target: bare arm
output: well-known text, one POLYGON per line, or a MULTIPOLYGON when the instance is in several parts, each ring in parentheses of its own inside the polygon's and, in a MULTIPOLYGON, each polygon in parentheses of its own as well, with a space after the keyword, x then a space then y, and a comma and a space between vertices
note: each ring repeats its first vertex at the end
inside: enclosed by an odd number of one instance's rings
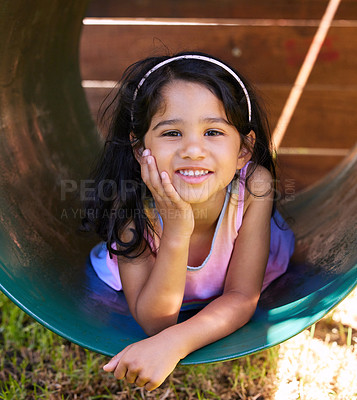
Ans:
POLYGON ((244 216, 243 222, 236 241, 228 270, 223 294, 190 319, 178 325, 166 329, 163 333, 178 338, 184 356, 195 350, 226 336, 243 326, 251 319, 259 299, 269 253, 270 235, 270 223, 273 200, 273 193, 266 194, 271 186, 271 174, 263 168, 259 168, 253 177, 254 193, 267 195, 259 199, 250 196, 250 202, 244 216))
POLYGON ((131 312, 134 317, 148 335, 152 335, 176 323, 182 302, 184 292, 186 275, 189 241, 181 240, 175 242, 171 240, 163 238, 156 258, 152 255, 147 255, 139 261, 129 262, 126 260, 119 260, 121 278, 125 295, 131 312))
MULTIPOLYGON (((259 298, 269 251, 270 227, 270 221, 272 202, 272 194, 261 199, 252 198, 245 214, 243 223, 236 241, 225 284, 224 293, 191 318, 184 322, 167 328, 153 337, 129 346, 116 356, 104 367, 106 371, 114 371, 115 376, 119 379, 126 377, 127 381, 151 390, 159 386, 172 371, 178 362, 188 354, 193 351, 228 335, 238 329, 249 321, 255 310, 259 298)), ((263 170, 259 177, 269 184, 270 174, 263 170)))
POLYGON ((119 269, 124 291, 131 313, 147 334, 152 335, 176 323, 184 295, 189 245, 194 225, 194 220, 191 206, 182 200, 172 185, 167 174, 160 177, 153 157, 145 156, 141 161, 143 179, 149 188, 154 197, 156 206, 163 218, 163 231, 157 256, 150 255, 149 251, 138 259, 128 260, 123 258, 119 259, 119 269))

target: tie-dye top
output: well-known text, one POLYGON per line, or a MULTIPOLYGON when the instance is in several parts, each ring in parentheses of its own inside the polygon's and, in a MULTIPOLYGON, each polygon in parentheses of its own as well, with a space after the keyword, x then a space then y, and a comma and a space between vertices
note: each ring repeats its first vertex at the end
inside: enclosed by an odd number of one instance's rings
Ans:
MULTIPOLYGON (((184 308, 194 308, 205 304, 223 293, 225 280, 235 241, 242 223, 244 206, 245 179, 248 163, 240 172, 240 176, 228 186, 223 208, 218 219, 209 253, 201 265, 196 267, 187 266, 187 272, 183 303, 184 308)), ((285 272, 294 248, 294 235, 277 211, 271 219, 271 237, 269 257, 263 283, 262 291, 274 280, 285 272)), ((93 266, 99 277, 110 286, 116 290, 122 289, 116 255, 111 259, 105 245, 98 244, 92 251, 90 256, 93 266)), ((151 245, 154 249, 159 247, 160 227, 162 230, 162 219, 156 212, 159 221, 158 228, 158 236, 148 238, 151 245)))

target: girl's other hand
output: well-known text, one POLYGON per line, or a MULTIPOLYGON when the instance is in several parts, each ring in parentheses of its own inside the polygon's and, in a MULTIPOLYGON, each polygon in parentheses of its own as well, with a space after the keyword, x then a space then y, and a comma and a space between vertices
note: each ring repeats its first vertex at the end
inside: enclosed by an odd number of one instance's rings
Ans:
POLYGON ((194 228, 194 216, 191 205, 182 199, 172 184, 169 175, 164 171, 160 174, 157 167, 155 158, 151 154, 150 149, 145 149, 142 155, 141 162, 141 171, 142 179, 149 189, 153 196, 155 201, 155 205, 163 221, 164 229, 164 233, 168 233, 179 237, 187 236, 191 236, 194 228))
POLYGON ((150 391, 155 389, 161 385, 167 377, 174 369, 181 358, 177 349, 173 344, 171 340, 166 337, 167 339, 162 338, 162 335, 159 334, 128 346, 110 360, 108 364, 104 365, 103 368, 106 372, 114 372, 114 376, 118 379, 126 379, 128 383, 134 383, 138 386, 150 391), (164 343, 166 339, 169 343, 164 343))

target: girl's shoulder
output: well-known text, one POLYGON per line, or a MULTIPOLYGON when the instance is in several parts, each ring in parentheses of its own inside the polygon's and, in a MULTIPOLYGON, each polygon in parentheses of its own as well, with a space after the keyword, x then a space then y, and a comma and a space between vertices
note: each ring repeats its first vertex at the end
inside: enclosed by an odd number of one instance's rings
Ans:
MULTIPOLYGON (((152 253, 156 253, 159 247, 160 237, 162 232, 162 228, 160 223, 160 219, 156 209, 151 202, 149 205, 145 203, 144 206, 144 211, 149 221, 149 225, 147 227, 144 231, 141 243, 138 250, 139 254, 143 251, 145 256, 152 253), (147 248, 151 249, 147 252, 146 250, 147 248)), ((119 238, 121 242, 125 243, 129 243, 134 239, 137 234, 134 220, 130 220, 125 227, 122 232, 119 238)))
POLYGON ((270 171, 264 167, 260 165, 255 166, 252 164, 247 165, 246 184, 245 182, 246 189, 244 195, 244 213, 249 206, 249 205, 255 201, 255 200, 270 199, 274 191, 274 184, 272 175, 270 171))
POLYGON ((264 167, 260 165, 254 166, 253 164, 249 164, 247 170, 247 174, 246 176, 250 178, 246 182, 246 186, 247 184, 249 189, 255 189, 250 191, 257 196, 263 196, 271 191, 273 187, 273 179, 272 175, 270 171, 264 167))
MULTIPOLYGON (((150 233, 145 233, 140 244, 136 250, 130 254, 130 258, 125 257, 121 256, 117 256, 120 261, 123 265, 128 264, 133 264, 140 263, 144 259, 156 253, 157 249, 157 245, 155 240, 155 236, 150 229, 150 233)), ((122 243, 129 243, 133 241, 137 235, 136 231, 136 227, 134 221, 130 221, 125 227, 120 236, 119 239, 122 243)), ((120 246, 117 242, 116 245, 116 250, 125 250, 126 246, 124 245, 120 246)))
POLYGON ((133 220, 129 222, 128 222, 124 229, 123 230, 119 238, 121 242, 127 243, 133 240, 135 233, 135 224, 133 220))

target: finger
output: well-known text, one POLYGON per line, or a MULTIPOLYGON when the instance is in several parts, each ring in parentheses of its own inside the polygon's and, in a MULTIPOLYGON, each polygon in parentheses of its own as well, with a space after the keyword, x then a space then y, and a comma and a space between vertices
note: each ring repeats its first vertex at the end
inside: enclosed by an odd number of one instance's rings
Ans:
POLYGON ((152 156, 148 156, 147 159, 149 178, 151 185, 154 190, 155 193, 158 194, 162 198, 165 194, 162 184, 161 178, 156 164, 155 158, 152 156))
POLYGON ((141 163, 141 176, 143 181, 153 195, 153 196, 158 195, 163 195, 164 192, 162 186, 160 178, 157 169, 155 161, 152 156, 148 155, 150 156, 144 157, 141 163))
POLYGON ((149 156, 151 154, 151 150, 147 148, 142 152, 142 156, 145 157, 149 156))
POLYGON ((149 175, 148 165, 147 162, 147 158, 145 157, 140 164, 141 166, 141 176, 143 181, 150 190, 151 190, 151 185, 149 175))
POLYGON ((125 377, 127 382, 130 383, 134 383, 136 380, 138 376, 138 371, 129 369, 127 369, 125 377))
POLYGON ((142 153, 141 157, 139 161, 141 168, 141 175, 143 179, 143 180, 146 184, 146 180, 147 181, 149 176, 147 159, 150 154, 151 156, 151 152, 149 149, 145 149, 142 153))
POLYGON ((116 355, 106 364, 102 367, 106 372, 110 372, 114 371, 122 357, 126 353, 130 346, 128 346, 116 355))
POLYGON ((138 387, 144 387, 148 382, 149 384, 150 379, 146 377, 142 377, 139 375, 136 380, 135 383, 138 387))
POLYGON ((144 385, 146 386, 144 386, 147 391, 151 391, 157 388, 162 384, 164 380, 150 380, 149 382, 144 385))
POLYGON ((127 367, 124 362, 119 362, 119 363, 115 369, 114 374, 115 378, 119 380, 124 379, 127 373, 127 367))
POLYGON ((181 202, 182 202, 182 200, 180 196, 172 184, 169 176, 167 172, 163 171, 161 174, 162 185, 164 189, 166 196, 173 202, 177 204, 181 202))
POLYGON ((109 372, 114 371, 114 370, 119 362, 120 361, 120 357, 117 357, 118 355, 114 357, 113 357, 107 364, 102 367, 104 371, 109 372))

